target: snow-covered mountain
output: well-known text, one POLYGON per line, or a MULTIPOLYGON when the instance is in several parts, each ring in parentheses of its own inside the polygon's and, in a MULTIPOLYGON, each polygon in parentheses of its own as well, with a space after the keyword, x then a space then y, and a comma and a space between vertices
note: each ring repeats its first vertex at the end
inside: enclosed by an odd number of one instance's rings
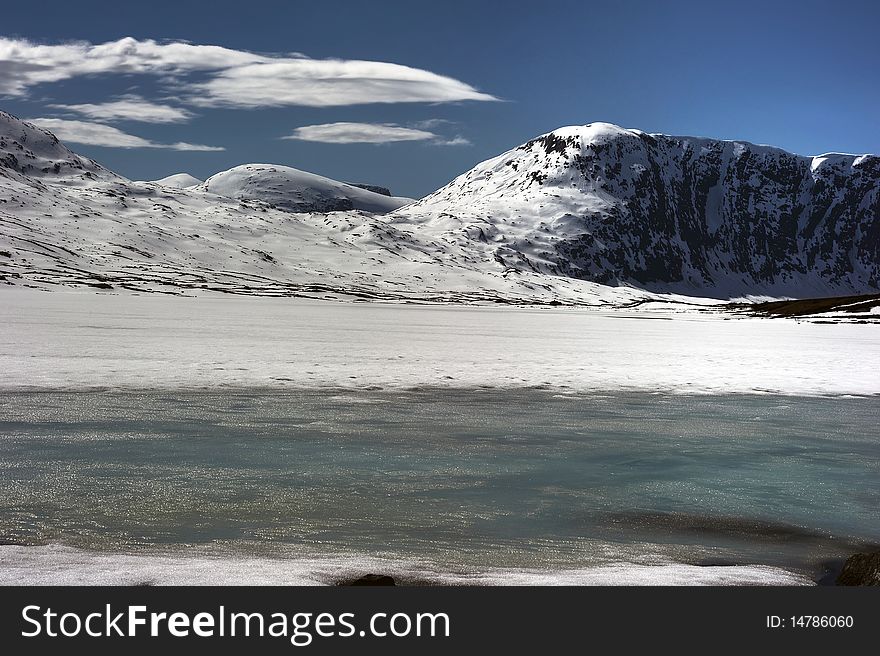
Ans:
POLYGON ((880 156, 829 154, 806 158, 775 148, 740 142, 649 134, 604 123, 558 129, 478 165, 439 190, 394 215, 398 224, 417 225, 421 234, 444 235, 473 245, 473 250, 511 270, 567 276, 614 285, 624 283, 648 289, 725 297, 752 294, 804 296, 875 292, 880 284, 880 156))
POLYGON ((373 213, 387 213, 413 202, 411 198, 392 197, 361 186, 356 186, 286 166, 266 164, 246 164, 218 173, 208 178, 202 188, 208 192, 237 199, 259 200, 291 212, 323 212, 361 210, 373 213))
POLYGON ((181 173, 173 174, 160 179, 151 181, 156 184, 174 188, 183 189, 194 187, 204 183, 203 181, 187 173, 183 172, 181 173))
POLYGON ((0 283, 51 288, 58 285, 166 293, 191 293, 202 289, 229 293, 330 298, 412 299, 425 301, 602 302, 634 301, 645 297, 640 290, 613 290, 595 283, 531 274, 508 276, 493 262, 478 260, 449 241, 423 237, 408 229, 393 227, 385 216, 357 210, 321 213, 292 213, 260 200, 236 199, 209 192, 203 188, 179 189, 162 184, 127 180, 66 149, 50 132, 3 114, 0 160, 0 283))
POLYGON ((750 295, 802 297, 876 292, 880 273, 880 157, 832 155, 810 158, 743 143, 653 135, 604 124, 559 129, 481 164, 438 191, 414 203, 282 166, 248 165, 215 175, 195 187, 177 188, 166 181, 132 182, 69 150, 50 133, 6 114, 0 114, 0 282, 44 287, 66 285, 174 293, 208 289, 227 293, 461 302, 554 303, 632 305, 668 292, 703 298, 732 298, 750 295), (357 209, 333 211, 349 202, 357 209))
POLYGON ((77 155, 66 147, 51 133, 0 110, 0 177, 10 180, 20 180, 24 178, 35 181, 75 183, 114 180, 121 179, 116 175, 90 159, 77 155))

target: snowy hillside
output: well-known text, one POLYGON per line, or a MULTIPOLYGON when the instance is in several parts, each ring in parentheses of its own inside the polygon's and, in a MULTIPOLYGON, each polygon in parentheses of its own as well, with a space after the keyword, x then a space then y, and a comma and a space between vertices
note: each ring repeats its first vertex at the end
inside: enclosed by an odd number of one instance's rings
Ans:
POLYGON ((414 199, 393 197, 364 188, 285 166, 265 164, 246 164, 218 173, 207 179, 202 187, 205 191, 236 199, 259 200, 291 212, 326 212, 360 210, 380 214, 390 212, 410 203, 414 199))
POLYGON ((794 155, 778 149, 739 142, 649 134, 604 123, 558 129, 476 166, 433 194, 395 214, 396 225, 419 225, 419 232, 470 244, 477 257, 492 258, 511 271, 533 271, 612 284, 626 283, 650 290, 728 297, 751 294, 806 296, 877 292, 880 281, 880 157, 831 154, 811 158, 794 155))
POLYGON ((188 293, 207 290, 238 294, 324 298, 356 298, 461 302, 499 300, 528 303, 628 303, 647 297, 636 289, 613 290, 595 283, 535 274, 508 276, 493 261, 481 261, 449 241, 426 238, 408 229, 390 225, 384 216, 358 211, 320 213, 291 213, 257 200, 237 200, 198 189, 179 189, 154 183, 130 181, 68 151, 47 132, 5 114, 2 126, 4 156, 0 163, 0 283, 51 288, 57 285, 94 287, 99 289, 188 293), (33 163, 21 173, 24 158, 33 163), (35 155, 19 144, 27 142, 35 155))
POLYGON ((194 187, 203 183, 203 181, 187 173, 178 173, 156 180, 150 181, 156 184, 174 188, 183 189, 194 187))
POLYGON ((77 155, 64 146, 53 134, 48 131, 21 120, 0 110, 0 179, 19 181, 27 179, 40 180, 47 182, 60 182, 71 183, 104 180, 118 180, 118 176, 104 168, 92 160, 77 155))
POLYGON ((633 306, 652 299, 707 304, 713 298, 863 294, 876 291, 880 272, 880 158, 872 156, 798 157, 776 149, 739 143, 651 135, 604 124, 557 130, 482 164, 416 203, 282 166, 247 164, 213 176, 196 187, 176 188, 189 180, 182 174, 154 182, 132 182, 65 148, 52 134, 6 114, 0 115, 0 283, 46 287, 58 285, 180 293, 208 290, 239 294, 424 301, 633 306))

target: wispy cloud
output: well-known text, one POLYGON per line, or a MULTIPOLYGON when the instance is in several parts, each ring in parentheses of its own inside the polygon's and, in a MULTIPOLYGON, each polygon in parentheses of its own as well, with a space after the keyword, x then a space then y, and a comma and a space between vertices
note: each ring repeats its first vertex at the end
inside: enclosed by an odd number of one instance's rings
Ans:
POLYGON ((125 149, 146 148, 167 149, 181 151, 222 151, 226 148, 181 142, 167 144, 159 143, 134 135, 130 134, 111 126, 99 123, 52 118, 35 118, 27 120, 38 126, 51 131, 61 140, 74 143, 125 149))
POLYGON ((451 146, 467 146, 472 145, 472 142, 468 139, 462 136, 456 136, 449 139, 439 139, 434 142, 436 145, 451 146))
POLYGON ((286 139, 328 143, 344 144, 355 143, 387 143, 391 142, 433 140, 437 136, 432 132, 390 124, 381 124, 345 122, 311 125, 296 128, 292 134, 281 138, 286 139))
POLYGON ((155 103, 135 95, 127 95, 118 100, 97 104, 50 104, 49 107, 79 114, 97 121, 108 122, 123 120, 162 124, 187 122, 195 115, 186 109, 165 104, 155 103))
POLYGON ((378 103, 491 101, 497 98, 456 79, 421 69, 385 62, 331 59, 317 60, 294 54, 259 54, 216 46, 126 38, 101 44, 78 42, 49 45, 2 37, 0 41, 0 95, 24 96, 36 85, 89 75, 130 74, 153 74, 175 87, 182 100, 197 106, 256 107, 305 106, 319 107, 378 103))
POLYGON ((437 118, 432 118, 413 122, 411 126, 421 129, 434 129, 445 126, 454 125, 455 122, 447 119, 437 118))
POLYGON ((338 144, 367 143, 375 144, 408 141, 421 141, 439 145, 470 145, 470 141, 460 136, 450 139, 428 130, 389 123, 336 122, 338 123, 318 124, 298 127, 289 135, 281 138, 285 139, 338 144))

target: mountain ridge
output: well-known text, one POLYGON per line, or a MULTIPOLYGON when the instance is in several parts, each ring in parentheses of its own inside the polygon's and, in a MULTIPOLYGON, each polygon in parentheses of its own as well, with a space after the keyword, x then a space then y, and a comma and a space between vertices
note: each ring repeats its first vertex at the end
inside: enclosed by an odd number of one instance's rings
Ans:
POLYGON ((744 142, 649 134, 604 123, 559 128, 481 163, 425 198, 411 202, 279 165, 243 165, 217 175, 250 168, 258 193, 212 193, 210 181, 188 188, 130 181, 67 149, 52 134, 3 113, 0 132, 0 276, 7 284, 74 285, 172 293, 207 290, 231 293, 398 300, 630 306, 649 300, 773 298, 844 296, 876 292, 880 251, 880 157, 828 154, 810 158, 744 142), (398 207, 380 207, 380 213, 332 206, 339 189, 398 207), (318 200, 290 193, 291 181, 320 180, 318 200))
POLYGON ((784 294, 803 292, 865 292, 877 290, 880 270, 880 156, 827 154, 813 157, 795 155, 778 148, 741 142, 651 134, 604 123, 559 128, 484 162, 404 210, 406 220, 439 232, 458 232, 468 239, 495 244, 494 256, 515 270, 530 269, 608 284, 630 283, 657 291, 713 291, 728 295, 759 290, 784 294), (841 252, 841 243, 857 252, 841 252))

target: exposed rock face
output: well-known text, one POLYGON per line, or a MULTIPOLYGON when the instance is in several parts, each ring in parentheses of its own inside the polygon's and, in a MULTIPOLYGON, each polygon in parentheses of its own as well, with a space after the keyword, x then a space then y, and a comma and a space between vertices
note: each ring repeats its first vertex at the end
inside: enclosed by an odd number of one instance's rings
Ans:
POLYGON ((382 195, 391 197, 392 195, 391 191, 388 188, 376 185, 361 183, 354 183, 348 182, 349 185, 377 193, 382 195))
POLYGON ((880 586, 880 552, 854 554, 847 559, 842 570, 837 579, 837 585, 852 586, 880 586))
POLYGON ((558 129, 483 163, 417 203, 400 211, 430 229, 453 230, 476 242, 487 243, 496 261, 516 270, 535 270, 608 284, 626 283, 654 290, 710 290, 721 296, 763 292, 804 296, 874 292, 880 287, 880 157, 869 155, 797 156, 772 147, 709 139, 655 135, 600 123, 558 129))
POLYGON ((19 181, 45 178, 48 182, 62 180, 69 183, 78 180, 88 181, 103 180, 119 180, 117 176, 90 159, 77 155, 62 144, 54 134, 0 110, 0 177, 12 178, 19 181))

